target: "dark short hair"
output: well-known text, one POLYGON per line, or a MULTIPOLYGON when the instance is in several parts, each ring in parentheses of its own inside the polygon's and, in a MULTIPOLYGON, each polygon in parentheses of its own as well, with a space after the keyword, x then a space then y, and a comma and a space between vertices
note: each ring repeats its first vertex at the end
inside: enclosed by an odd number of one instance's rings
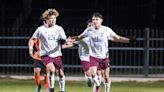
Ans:
POLYGON ((103 19, 103 15, 101 13, 97 12, 96 12, 92 14, 92 17, 98 17, 102 19, 103 19))

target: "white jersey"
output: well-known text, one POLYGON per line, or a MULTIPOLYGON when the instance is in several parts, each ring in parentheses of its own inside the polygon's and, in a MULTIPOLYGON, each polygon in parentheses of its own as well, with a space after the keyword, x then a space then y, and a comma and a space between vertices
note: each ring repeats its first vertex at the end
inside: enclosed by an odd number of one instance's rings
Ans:
POLYGON ((57 41, 59 39, 66 39, 66 36, 64 31, 63 28, 57 25, 55 25, 51 27, 47 27, 46 25, 41 25, 43 26, 38 27, 32 37, 33 38, 39 38, 40 42, 41 42, 39 46, 40 46, 40 51, 39 56, 47 55, 51 57, 53 57, 62 56, 61 49, 60 43, 59 45, 57 41))
POLYGON ((91 56, 102 59, 109 57, 108 46, 108 40, 112 40, 114 38, 112 37, 116 35, 116 34, 113 30, 106 26, 102 26, 98 29, 96 29, 93 27, 86 28, 85 30, 81 35, 81 36, 88 37, 89 37, 90 47, 90 56, 91 56))
POLYGON ((81 61, 85 61, 89 62, 90 61, 89 58, 89 38, 87 37, 85 38, 80 41, 79 41, 78 45, 79 45, 78 51, 79 57, 81 61))

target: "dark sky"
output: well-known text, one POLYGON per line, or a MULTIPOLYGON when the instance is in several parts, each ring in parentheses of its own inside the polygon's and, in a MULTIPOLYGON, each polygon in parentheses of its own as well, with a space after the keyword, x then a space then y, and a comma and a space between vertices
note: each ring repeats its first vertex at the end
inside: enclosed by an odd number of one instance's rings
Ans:
POLYGON ((163 7, 164 1, 162 0, 31 0, 30 7, 31 8, 24 11, 23 10, 25 7, 26 9, 28 4, 23 0, 6 0, 3 2, 2 0, 1 7, 1 26, 10 27, 22 13, 22 10, 25 15, 27 11, 31 9, 30 13, 23 21, 20 25, 24 27, 35 27, 39 25, 39 18, 44 10, 50 8, 54 8, 58 10, 60 14, 60 16, 57 21, 57 23, 65 27, 70 27, 74 26, 77 27, 81 27, 85 26, 85 21, 89 19, 91 14, 94 12, 99 12, 103 14, 104 16, 104 25, 107 25, 113 28, 134 28, 155 27, 162 27, 164 26, 163 19, 164 21, 163 15, 164 5, 163 7))

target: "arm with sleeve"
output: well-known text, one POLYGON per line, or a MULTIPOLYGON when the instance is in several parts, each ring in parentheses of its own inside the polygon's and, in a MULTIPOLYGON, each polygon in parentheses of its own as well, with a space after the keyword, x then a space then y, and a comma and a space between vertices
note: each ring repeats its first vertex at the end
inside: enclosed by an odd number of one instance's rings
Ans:
POLYGON ((106 26, 107 30, 108 40, 114 41, 114 37, 117 37, 115 38, 119 39, 119 37, 111 28, 107 27, 106 26))
POLYGON ((65 39, 67 38, 63 28, 61 27, 59 27, 59 39, 67 40, 65 39))

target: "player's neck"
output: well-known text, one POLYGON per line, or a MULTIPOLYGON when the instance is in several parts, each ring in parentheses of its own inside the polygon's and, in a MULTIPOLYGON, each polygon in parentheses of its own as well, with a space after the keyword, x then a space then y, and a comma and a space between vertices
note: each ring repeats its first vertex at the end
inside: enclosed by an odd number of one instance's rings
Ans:
POLYGON ((97 30, 101 28, 101 24, 100 26, 96 26, 95 29, 97 30))
POLYGON ((55 25, 48 25, 48 28, 50 28, 54 26, 55 25))

